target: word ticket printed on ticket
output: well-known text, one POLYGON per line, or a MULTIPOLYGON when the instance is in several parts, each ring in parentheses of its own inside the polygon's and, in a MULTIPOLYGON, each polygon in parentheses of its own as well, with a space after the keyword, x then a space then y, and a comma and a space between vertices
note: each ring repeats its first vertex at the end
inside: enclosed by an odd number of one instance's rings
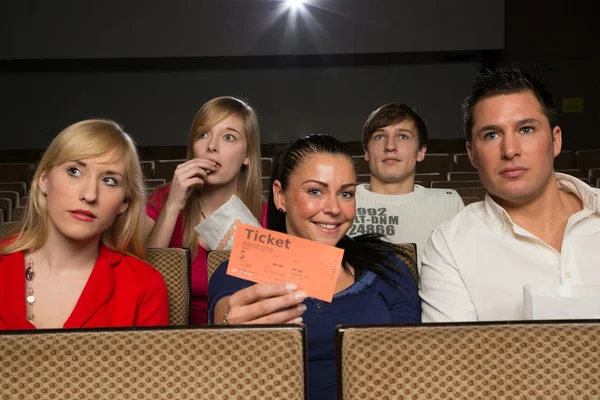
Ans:
POLYGON ((250 225, 240 223, 237 227, 230 255, 227 274, 236 277, 258 283, 294 283, 310 297, 331 302, 340 270, 344 250, 335 247, 250 225))

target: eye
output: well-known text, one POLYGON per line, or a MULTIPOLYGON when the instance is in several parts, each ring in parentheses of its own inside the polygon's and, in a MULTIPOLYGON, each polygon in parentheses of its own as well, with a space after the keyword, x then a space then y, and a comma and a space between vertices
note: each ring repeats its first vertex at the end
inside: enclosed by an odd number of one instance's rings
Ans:
POLYGON ((497 132, 488 132, 483 135, 483 138, 486 140, 490 140, 495 139, 499 136, 497 132))
POLYGON ((110 186, 117 186, 119 183, 120 182, 116 179, 112 177, 105 177, 101 180, 105 183, 110 186))
POLYGON ((234 135, 232 134, 226 134, 224 137, 226 141, 235 141, 236 139, 234 135))
POLYGON ((382 140, 386 137, 385 136, 381 134, 378 134, 374 136, 374 140, 382 140))
POLYGON ((67 170, 68 174, 72 176, 77 177, 81 176, 81 172, 78 168, 74 167, 68 167, 67 170))
POLYGON ((354 192, 350 191, 344 191, 346 192, 342 192, 341 195, 344 199, 350 199, 354 198, 355 194, 354 192))
POLYGON ((530 126, 525 126, 520 129, 520 132, 527 134, 532 133, 535 131, 535 128, 530 126))
POLYGON ((407 140, 410 138, 406 135, 404 134, 400 134, 402 135, 399 135, 399 138, 402 140, 407 140))
POLYGON ((317 196, 321 194, 322 193, 320 189, 309 189, 308 192, 309 195, 313 196, 317 196))
POLYGON ((208 133, 206 132, 201 133, 198 137, 199 139, 208 137, 208 133))

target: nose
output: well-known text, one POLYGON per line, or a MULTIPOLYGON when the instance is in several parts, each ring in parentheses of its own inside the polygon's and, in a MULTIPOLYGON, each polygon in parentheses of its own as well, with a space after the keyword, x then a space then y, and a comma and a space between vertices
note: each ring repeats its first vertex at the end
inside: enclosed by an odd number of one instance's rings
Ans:
POLYGON ((520 142, 520 138, 517 134, 511 133, 507 133, 502 137, 501 144, 501 150, 502 158, 507 160, 511 160, 521 154, 520 142))
POLYGON ((91 204, 97 201, 98 195, 98 186, 99 182, 91 178, 85 178, 81 184, 80 199, 81 200, 91 204))
POLYGON ((218 140, 216 136, 217 135, 210 135, 210 136, 207 143, 207 152, 210 153, 218 153, 219 149, 218 148, 218 140))
POLYGON ((396 143, 395 138, 391 135, 387 137, 385 141, 385 151, 388 152, 392 152, 396 151, 396 143))
POLYGON ((324 213, 332 215, 337 215, 340 213, 340 209, 339 200, 337 196, 338 195, 330 195, 326 200, 325 206, 323 210, 324 213))

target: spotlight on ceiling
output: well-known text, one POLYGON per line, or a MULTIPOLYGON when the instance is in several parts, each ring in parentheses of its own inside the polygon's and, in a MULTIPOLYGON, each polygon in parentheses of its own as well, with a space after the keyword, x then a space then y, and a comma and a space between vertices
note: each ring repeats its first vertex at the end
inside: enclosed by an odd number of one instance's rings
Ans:
POLYGON ((297 9, 303 5, 304 1, 302 0, 286 0, 286 4, 289 5, 287 6, 293 9, 297 9))

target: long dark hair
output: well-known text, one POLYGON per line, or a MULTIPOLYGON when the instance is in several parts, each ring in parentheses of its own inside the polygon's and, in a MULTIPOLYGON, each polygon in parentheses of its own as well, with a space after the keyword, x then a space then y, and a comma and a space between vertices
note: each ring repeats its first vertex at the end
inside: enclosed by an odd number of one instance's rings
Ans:
MULTIPOLYGON (((267 212, 267 228, 287 234, 285 213, 278 211, 274 201, 273 183, 278 180, 284 192, 288 188, 290 175, 297 168, 310 157, 320 154, 328 154, 345 156, 353 164, 352 156, 346 149, 342 142, 329 135, 313 134, 299 139, 288 145, 278 158, 275 164, 273 173, 270 180, 270 187, 267 212)), ((335 246, 344 250, 342 266, 346 272, 350 273, 350 265, 356 269, 369 270, 386 280, 398 284, 390 275, 390 271, 399 274, 406 274, 392 261, 394 256, 411 257, 397 246, 391 243, 381 234, 366 234, 352 238, 346 235, 335 246)))

